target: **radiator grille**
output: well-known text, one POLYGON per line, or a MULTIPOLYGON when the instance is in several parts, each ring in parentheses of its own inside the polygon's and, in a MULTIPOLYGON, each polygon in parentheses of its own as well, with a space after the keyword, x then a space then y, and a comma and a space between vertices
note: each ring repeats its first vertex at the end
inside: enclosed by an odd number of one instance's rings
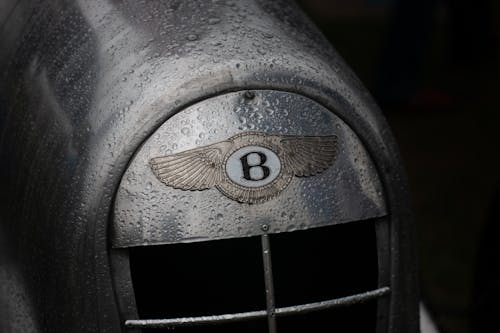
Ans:
POLYGON ((201 316, 208 314, 220 314, 265 309, 266 305, 263 276, 262 259, 259 238, 246 238, 186 244, 179 244, 131 248, 129 252, 132 278, 140 318, 148 319, 159 318, 164 318, 167 313, 169 317, 201 316))
POLYGON ((129 256, 131 271, 139 318, 126 320, 125 328, 140 328, 145 332, 171 332, 171 327, 180 332, 319 332, 377 332, 377 299, 389 294, 389 287, 380 286, 377 259, 377 238, 374 220, 369 220, 287 233, 195 243, 129 248, 129 256))

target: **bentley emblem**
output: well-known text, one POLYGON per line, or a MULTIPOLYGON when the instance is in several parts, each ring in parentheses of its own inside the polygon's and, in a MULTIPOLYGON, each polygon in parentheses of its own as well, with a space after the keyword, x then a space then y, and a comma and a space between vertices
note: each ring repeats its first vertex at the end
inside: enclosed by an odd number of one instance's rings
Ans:
POLYGON ((151 158, 150 163, 152 170, 158 179, 166 185, 177 189, 199 191, 215 187, 229 198, 244 203, 260 203, 268 200, 276 196, 288 186, 294 176, 301 177, 314 176, 324 171, 332 165, 337 155, 337 136, 296 136, 274 135, 258 132, 246 132, 234 136, 224 141, 209 145, 162 157, 151 158))

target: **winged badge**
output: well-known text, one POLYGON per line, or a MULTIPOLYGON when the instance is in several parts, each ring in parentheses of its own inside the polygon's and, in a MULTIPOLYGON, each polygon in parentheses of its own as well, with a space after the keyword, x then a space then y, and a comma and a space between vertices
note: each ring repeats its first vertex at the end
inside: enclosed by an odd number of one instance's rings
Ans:
POLYGON ((272 135, 260 132, 245 132, 231 137, 224 141, 174 154, 161 157, 151 158, 150 163, 153 172, 159 180, 168 186, 182 190, 201 191, 215 187, 229 198, 242 203, 262 203, 276 196, 288 186, 294 176, 305 177, 318 175, 330 167, 335 161, 337 154, 338 140, 337 136, 300 136, 272 135))

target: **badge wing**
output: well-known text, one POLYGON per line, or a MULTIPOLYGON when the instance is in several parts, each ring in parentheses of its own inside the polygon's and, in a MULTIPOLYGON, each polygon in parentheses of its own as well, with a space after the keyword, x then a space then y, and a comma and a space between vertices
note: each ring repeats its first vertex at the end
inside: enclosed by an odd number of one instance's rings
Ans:
POLYGON ((220 183, 223 177, 223 157, 232 144, 229 140, 199 148, 189 150, 175 154, 150 159, 150 164, 153 171, 157 178, 165 184, 174 188, 186 190, 203 190, 208 189, 220 183))
POLYGON ((288 171, 299 177, 312 176, 316 175, 324 171, 333 164, 337 155, 338 144, 338 140, 337 136, 311 136, 307 137, 293 136, 283 136, 280 141, 283 149, 284 164, 288 171))

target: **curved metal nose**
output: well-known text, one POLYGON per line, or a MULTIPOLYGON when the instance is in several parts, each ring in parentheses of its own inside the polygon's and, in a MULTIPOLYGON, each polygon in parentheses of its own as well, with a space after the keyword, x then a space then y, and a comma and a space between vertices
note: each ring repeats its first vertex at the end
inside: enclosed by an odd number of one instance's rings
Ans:
MULTIPOLYGON (((277 326, 289 327, 288 319, 318 313, 322 316, 330 310, 368 303, 387 297, 391 290, 384 278, 378 281, 375 220, 387 215, 381 184, 374 165, 364 147, 350 128, 331 111, 310 99, 295 93, 269 90, 252 90, 252 100, 247 99, 248 91, 234 92, 206 99, 178 112, 157 129, 136 153, 124 175, 115 200, 112 240, 114 248, 129 249, 131 272, 134 281, 139 318, 127 318, 124 325, 129 328, 169 328, 190 326, 225 325, 242 321, 256 323, 267 317, 268 332, 277 332, 277 326), (191 305, 186 305, 186 312, 176 312, 175 307, 185 302, 183 297, 176 297, 170 285, 176 285, 187 294, 187 290, 205 283, 194 278, 200 274, 175 265, 172 256, 182 258, 198 268, 205 266, 184 252, 174 253, 183 246, 203 249, 198 252, 214 265, 203 273, 205 281, 215 268, 233 276, 232 266, 251 248, 239 247, 255 238, 260 239, 260 246, 253 245, 253 259, 246 263, 256 272, 260 271, 264 278, 248 273, 237 281, 242 286, 261 285, 251 288, 261 301, 254 301, 239 288, 235 289, 245 301, 239 313, 238 300, 234 299, 225 307, 198 311, 191 305), (350 271, 350 279, 341 279, 339 270, 332 274, 328 283, 318 274, 327 275, 336 270, 329 265, 332 258, 351 247, 350 243, 355 239, 363 244, 357 247, 362 254, 356 264, 368 268, 357 276, 351 264, 339 269, 350 271), (164 263, 180 280, 165 275, 158 284, 148 281, 150 274, 161 274, 160 261, 164 263), (312 276, 298 279, 296 270, 290 268, 288 256, 299 265, 301 258, 309 258, 300 265, 312 276), (352 224, 356 231, 348 234, 335 225, 352 224), (233 244, 215 256, 208 254, 224 244, 233 244), (157 298, 170 300, 176 306, 166 307, 157 298), (233 260, 225 259, 232 250, 238 255, 233 260), (294 242, 286 241, 288 236, 278 236, 292 232, 294 242), (327 267, 308 266, 307 260, 327 267), (310 284, 318 285, 315 292, 308 291, 310 284), (335 242, 338 248, 328 250, 330 242, 335 242), (296 246, 303 249, 295 254, 290 248, 296 246), (307 288, 303 296, 297 292, 297 288, 307 288), (220 267, 213 262, 220 260, 227 263, 220 267), (167 318, 154 315, 169 313, 167 318), (272 246, 278 254, 273 257, 272 246), (260 251, 262 259, 255 258, 260 251)), ((215 281, 225 280, 220 277, 209 280, 220 290, 212 298, 224 298, 229 287, 215 281)), ((206 291, 199 290, 199 295, 191 295, 189 304, 210 304, 211 300, 202 296, 206 291)), ((369 312, 375 317, 374 307, 369 312)))
POLYGON ((331 111, 310 99, 297 94, 270 90, 253 90, 253 100, 247 101, 244 91, 225 94, 196 103, 168 119, 141 147, 131 162, 122 179, 115 202, 112 241, 113 247, 120 247, 202 241, 285 232, 380 217, 387 214, 380 181, 370 157, 353 131, 331 111))

